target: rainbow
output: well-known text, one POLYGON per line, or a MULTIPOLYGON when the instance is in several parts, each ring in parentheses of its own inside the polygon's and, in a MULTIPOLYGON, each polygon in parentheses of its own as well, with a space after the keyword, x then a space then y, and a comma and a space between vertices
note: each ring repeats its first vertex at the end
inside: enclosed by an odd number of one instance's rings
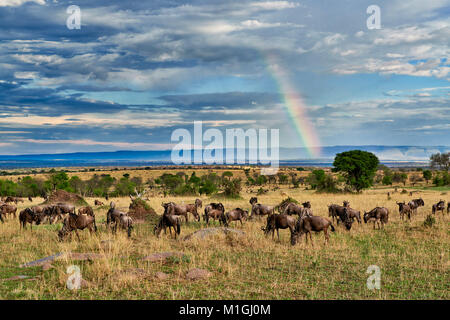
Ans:
POLYGON ((291 83, 288 74, 281 67, 273 55, 266 55, 266 62, 270 73, 278 85, 278 90, 282 98, 284 107, 285 107, 288 114, 303 145, 306 149, 310 157, 315 158, 320 158, 321 152, 320 141, 316 132, 316 130, 307 115, 306 106, 301 96, 291 83))

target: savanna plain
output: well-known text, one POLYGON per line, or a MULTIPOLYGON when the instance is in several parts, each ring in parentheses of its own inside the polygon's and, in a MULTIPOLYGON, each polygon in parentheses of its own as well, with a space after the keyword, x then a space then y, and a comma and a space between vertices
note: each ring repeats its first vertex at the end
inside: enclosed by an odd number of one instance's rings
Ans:
MULTIPOLYGON (((136 223, 130 239, 124 231, 114 234, 108 231, 105 224, 109 201, 114 201, 118 207, 127 210, 130 203, 130 197, 111 198, 107 201, 102 198, 84 198, 95 210, 98 232, 91 236, 87 230, 80 232, 81 242, 74 236, 62 242, 58 241, 57 233, 62 224, 32 226, 33 230, 20 230, 18 219, 8 218, 0 227, 0 299, 449 299, 450 270, 449 253, 450 243, 449 214, 434 214, 435 223, 427 226, 423 223, 431 211, 431 205, 441 200, 450 200, 446 190, 435 190, 431 188, 406 188, 409 193, 401 193, 402 185, 396 193, 393 187, 370 188, 359 194, 326 194, 300 188, 282 187, 257 196, 258 202, 268 205, 277 205, 288 196, 300 202, 310 201, 314 215, 328 217, 328 204, 341 204, 345 200, 350 201, 351 207, 361 211, 361 215, 377 206, 389 208, 389 221, 382 230, 374 229, 371 223, 354 224, 350 231, 333 222, 336 232, 330 232, 330 241, 325 245, 323 233, 313 234, 313 245, 306 243, 304 236, 296 246, 290 245, 290 230, 280 230, 280 241, 264 234, 261 228, 267 223, 264 216, 243 223, 232 222, 230 227, 243 231, 245 235, 219 234, 201 239, 182 240, 184 236, 206 227, 203 218, 199 223, 190 215, 189 222, 181 224, 181 235, 176 239, 163 232, 159 238, 153 234, 154 224, 149 222, 136 223), (84 261, 74 260, 68 255, 54 262, 46 269, 41 266, 21 268, 21 264, 56 254, 69 252, 99 254, 98 258, 84 261), (396 201, 408 201, 420 197, 426 202, 410 220, 400 220, 396 201), (79 266, 84 284, 80 290, 70 290, 66 284, 68 277, 67 268, 72 265, 79 266), (381 269, 380 289, 369 290, 367 286, 367 268, 373 264, 381 269), (211 274, 208 278, 194 281, 186 278, 186 273, 193 268, 205 269, 211 274), (183 254, 158 261, 150 261, 143 259, 155 253, 174 252, 183 254), (4 280, 18 275, 29 276, 21 280, 4 280), (105 206, 94 206, 95 199, 103 201, 105 206), (158 273, 164 273, 166 278, 154 277, 158 273), (389 200, 386 192, 391 192, 389 200)), ((251 211, 250 198, 256 195, 256 189, 244 187, 238 199, 220 199, 204 196, 173 196, 151 195, 147 202, 161 216, 163 212, 162 202, 193 203, 197 197, 203 201, 202 215, 205 204, 222 201, 227 211, 238 207, 251 211)), ((42 197, 18 204, 18 210, 44 202, 42 197)), ((148 175, 147 171, 135 171, 130 175, 148 175)), ((219 227, 219 222, 211 222, 209 227, 219 227)), ((123 172, 110 172, 121 176, 123 172)), ((158 176, 163 171, 151 173, 158 176)))

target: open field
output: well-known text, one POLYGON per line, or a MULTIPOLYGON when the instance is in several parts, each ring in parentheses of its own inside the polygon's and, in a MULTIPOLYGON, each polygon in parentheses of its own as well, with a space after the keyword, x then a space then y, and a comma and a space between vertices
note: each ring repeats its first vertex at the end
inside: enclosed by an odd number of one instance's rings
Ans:
MULTIPOLYGON (((33 230, 20 231, 18 220, 8 219, 5 224, 0 224, 0 280, 17 275, 29 275, 37 280, 0 281, 0 299, 450 299, 450 265, 449 258, 450 240, 449 215, 436 214, 436 223, 431 228, 423 225, 426 216, 431 213, 431 205, 441 199, 450 200, 446 190, 415 190, 413 198, 422 197, 426 203, 413 218, 411 222, 400 221, 396 201, 411 200, 409 194, 394 193, 389 201, 386 194, 394 188, 372 189, 359 194, 320 194, 305 190, 282 188, 258 197, 259 203, 275 205, 288 195, 300 201, 310 200, 314 214, 328 218, 327 205, 349 199, 351 207, 361 210, 361 214, 377 206, 386 206, 390 211, 389 221, 384 230, 373 230, 372 224, 355 224, 349 233, 341 226, 336 227, 336 233, 331 233, 329 245, 325 246, 323 233, 313 234, 314 248, 302 241, 294 247, 289 244, 289 230, 280 230, 281 242, 264 236, 260 226, 265 225, 265 218, 234 226, 246 233, 243 237, 219 235, 202 240, 175 240, 162 233, 159 239, 155 237, 151 223, 137 224, 130 240, 123 231, 114 236, 106 231, 105 222, 106 207, 95 209, 99 233, 91 237, 87 231, 81 232, 82 241, 78 242, 75 237, 62 243, 57 241, 57 231, 62 225, 33 226, 33 230), (66 258, 53 263, 53 267, 45 272, 41 267, 19 268, 20 264, 52 255, 61 252, 100 253, 103 257, 90 261, 72 261, 66 258), (88 287, 75 291, 66 288, 67 268, 70 264, 80 266, 83 279, 89 283, 88 287), (367 269, 371 264, 381 267, 381 289, 372 291, 366 288, 367 269), (186 256, 161 262, 143 262, 142 258, 158 252, 181 252, 186 256), (201 268, 213 273, 207 280, 192 281, 185 279, 186 272, 193 268, 201 268), (158 271, 168 274, 168 279, 162 280, 153 277, 158 271), (104 240, 114 240, 106 247, 104 240)), ((160 202, 193 203, 196 197, 152 197, 148 203, 160 214, 164 211, 160 202)), ((244 188, 241 200, 220 200, 227 210, 238 207, 250 210, 249 198, 255 195, 246 193, 244 188)), ((190 215, 190 223, 182 225, 181 238, 205 226, 205 222, 194 222, 190 215)), ((131 199, 123 197, 111 199, 120 207, 127 210, 131 199)), ((28 200, 18 205, 18 212, 31 204, 28 200)), ((204 205, 219 199, 200 197, 204 205)), ((88 203, 93 207, 95 198, 87 198, 88 203)), ((43 199, 34 199, 33 205, 41 203, 43 199)))

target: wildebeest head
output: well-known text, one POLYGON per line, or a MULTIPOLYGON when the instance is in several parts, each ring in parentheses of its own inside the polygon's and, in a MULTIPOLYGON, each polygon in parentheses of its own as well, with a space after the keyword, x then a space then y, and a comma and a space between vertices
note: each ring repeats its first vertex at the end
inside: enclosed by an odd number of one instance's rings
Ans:
POLYGON ((257 204, 258 199, 257 201, 257 197, 252 197, 249 202, 250 202, 251 205, 255 204, 256 202, 257 204))
POLYGON ((200 199, 196 199, 195 201, 195 205, 200 208, 202 208, 202 201, 200 199))
POLYGON ((344 226, 345 226, 347 230, 351 230, 352 225, 353 223, 353 219, 351 219, 348 213, 348 210, 346 206, 344 209, 344 226))
POLYGON ((311 204, 310 201, 308 201, 303 203, 302 204, 304 208, 311 208, 311 204))
POLYGON ((345 207, 349 207, 350 206, 350 202, 346 200, 344 201, 343 202, 343 206, 345 207))
POLYGON ((363 217, 364 223, 367 223, 369 216, 369 215, 365 210, 364 213, 363 217))
POLYGON ((263 227, 260 228, 264 231, 265 236, 266 235, 272 230, 275 229, 275 215, 269 215, 267 218, 267 223, 265 228, 263 227))

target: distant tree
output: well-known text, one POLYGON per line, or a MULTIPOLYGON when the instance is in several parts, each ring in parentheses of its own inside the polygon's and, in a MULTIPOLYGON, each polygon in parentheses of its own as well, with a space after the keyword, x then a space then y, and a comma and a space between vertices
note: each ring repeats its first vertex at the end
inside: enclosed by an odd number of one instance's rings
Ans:
POLYGON ((423 177, 422 177, 418 174, 413 174, 409 177, 409 181, 410 180, 412 185, 414 186, 419 182, 423 181, 424 180, 423 177))
POLYGON ((279 183, 280 184, 286 184, 288 181, 288 176, 284 174, 280 174, 278 175, 279 183))
POLYGON ((424 170, 423 173, 423 177, 426 181, 428 184, 429 180, 433 179, 432 178, 432 171, 430 170, 424 170))
POLYGON ((449 153, 445 153, 441 154, 441 153, 432 154, 430 157, 430 163, 432 168, 438 168, 441 170, 448 171, 450 167, 450 151, 449 153))
POLYGON ((393 181, 392 180, 392 176, 390 175, 384 175, 382 180, 382 184, 385 185, 392 185, 393 181))
POLYGON ((51 190, 66 190, 69 186, 69 180, 68 176, 66 172, 62 171, 57 172, 53 171, 54 173, 51 174, 49 180, 47 180, 47 184, 48 184, 51 190))
POLYGON ((354 150, 337 154, 333 163, 334 168, 333 169, 334 172, 342 172, 344 176, 347 185, 353 188, 358 192, 373 185, 373 179, 379 164, 379 159, 372 153, 359 150, 354 150))

